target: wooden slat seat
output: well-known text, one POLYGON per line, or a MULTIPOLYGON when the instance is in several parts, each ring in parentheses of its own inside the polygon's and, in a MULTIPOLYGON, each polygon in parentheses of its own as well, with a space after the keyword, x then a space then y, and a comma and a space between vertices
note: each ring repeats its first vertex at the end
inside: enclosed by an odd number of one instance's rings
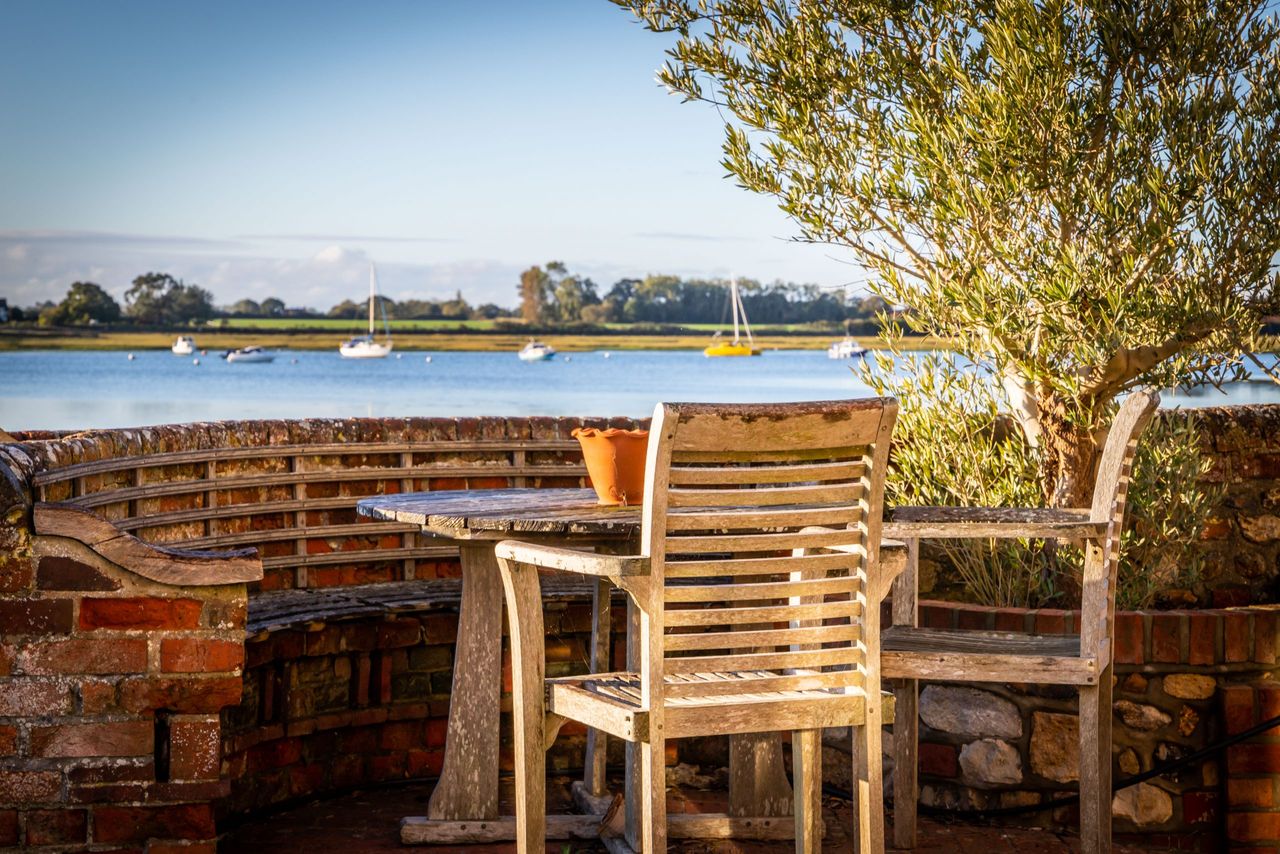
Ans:
MULTIPOLYGON (((811 720, 815 705, 829 707, 819 712, 828 728, 859 724, 863 718, 865 702, 861 688, 761 691, 746 693, 738 686, 755 682, 818 675, 815 670, 801 675, 762 670, 667 675, 663 681, 668 688, 684 685, 701 687, 709 683, 723 683, 735 693, 667 697, 663 725, 667 737, 688 737, 753 732, 759 716, 767 715, 783 729, 803 709, 806 720, 811 720)), ((625 738, 647 733, 649 716, 641 697, 642 682, 639 672, 617 672, 548 679, 548 712, 574 718, 586 712, 594 721, 615 722, 616 729, 605 730, 625 738)))
POLYGON ((969 681, 1031 681, 1070 685, 1096 685, 1100 668, 1094 657, 1082 657, 1079 635, 1032 635, 991 631, 931 629, 906 626, 893 626, 883 630, 881 636, 881 659, 882 675, 887 678, 939 678, 969 681))

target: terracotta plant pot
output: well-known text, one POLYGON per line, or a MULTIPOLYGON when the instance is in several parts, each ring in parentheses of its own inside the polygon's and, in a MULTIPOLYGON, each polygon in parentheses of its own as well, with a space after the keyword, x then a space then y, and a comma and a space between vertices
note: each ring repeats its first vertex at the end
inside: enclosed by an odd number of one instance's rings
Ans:
POLYGON ((584 461, 592 484, 602 505, 637 505, 643 501, 648 434, 647 430, 576 428, 571 435, 578 439, 583 451, 584 461))

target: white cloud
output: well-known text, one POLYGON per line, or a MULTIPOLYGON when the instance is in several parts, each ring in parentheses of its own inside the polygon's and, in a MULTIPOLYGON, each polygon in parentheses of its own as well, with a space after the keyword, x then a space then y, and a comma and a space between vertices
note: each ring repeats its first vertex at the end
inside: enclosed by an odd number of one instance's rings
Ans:
MULTIPOLYGON (((360 298, 367 290, 369 253, 356 246, 332 244, 308 257, 288 257, 221 250, 221 241, 185 243, 176 238, 158 238, 153 244, 143 235, 113 235, 105 242, 99 233, 48 233, 33 242, 29 233, 0 232, 0 294, 16 305, 29 305, 46 299, 59 300, 74 280, 96 281, 119 299, 138 274, 157 270, 209 289, 219 304, 229 304, 245 296, 258 300, 275 295, 291 306, 307 306, 323 310, 343 300, 360 298)), ((474 304, 489 302, 513 306, 521 266, 490 259, 463 259, 435 263, 377 262, 381 292, 394 299, 451 298, 458 289, 474 304)))

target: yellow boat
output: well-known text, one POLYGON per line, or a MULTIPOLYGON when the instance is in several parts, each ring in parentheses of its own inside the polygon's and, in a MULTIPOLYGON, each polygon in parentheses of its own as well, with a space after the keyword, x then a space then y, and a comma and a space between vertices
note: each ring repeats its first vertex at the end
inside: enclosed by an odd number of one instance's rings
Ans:
MULTIPOLYGON (((723 357, 760 356, 763 350, 755 346, 736 280, 730 282, 730 300, 732 308, 734 333, 733 340, 729 342, 717 340, 704 349, 704 357, 723 357), (746 343, 741 340, 739 328, 739 315, 741 315, 741 325, 746 335, 746 343)), ((714 338, 719 339, 721 332, 716 332, 714 338)))
POLYGON ((753 347, 747 344, 728 342, 717 342, 704 349, 704 355, 709 357, 732 356, 757 356, 761 354, 761 349, 753 347))

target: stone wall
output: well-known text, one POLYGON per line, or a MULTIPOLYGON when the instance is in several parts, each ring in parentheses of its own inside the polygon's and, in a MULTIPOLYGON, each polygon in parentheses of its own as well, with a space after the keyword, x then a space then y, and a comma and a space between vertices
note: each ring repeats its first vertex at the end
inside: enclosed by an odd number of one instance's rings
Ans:
MULTIPOLYGON (((1118 781, 1177 759, 1280 713, 1280 686, 1271 681, 1277 674, 1279 608, 1244 608, 1182 612, 1121 612, 1116 615, 1113 776, 1118 781)), ((920 743, 921 803, 933 807, 979 809, 1038 804, 1075 792, 1078 778, 1077 701, 1073 688, 1015 685, 922 684, 920 703, 920 743)), ((1139 833, 1148 843, 1161 838, 1184 849, 1280 851, 1280 802, 1271 793, 1280 770, 1280 736, 1263 736, 1117 793, 1113 800, 1116 835, 1139 833)), ((923 601, 920 620, 925 627, 1078 633, 1078 611, 995 609, 923 601)), ((1074 827, 1079 818, 1075 807, 1061 807, 1012 820, 1074 827)))
POLYGON ((1201 423, 1204 453, 1214 463, 1205 481, 1223 486, 1225 494, 1222 504, 1211 516, 1203 535, 1204 588, 1212 593, 1201 605, 1239 605, 1251 602, 1280 602, 1280 406, 1212 407, 1196 411, 1201 423))

